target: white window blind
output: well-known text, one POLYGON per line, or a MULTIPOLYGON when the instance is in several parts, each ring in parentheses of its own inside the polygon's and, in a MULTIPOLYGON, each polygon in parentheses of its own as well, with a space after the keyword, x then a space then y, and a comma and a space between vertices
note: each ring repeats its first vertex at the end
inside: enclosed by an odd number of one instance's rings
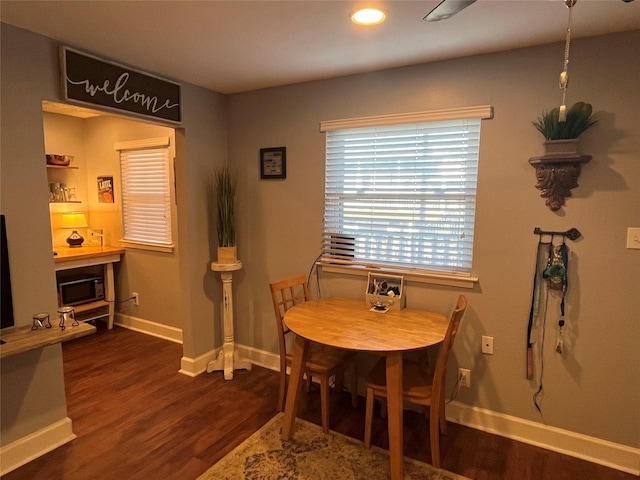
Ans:
MULTIPOLYGON (((349 121, 326 122, 322 127, 326 132, 326 152, 324 230, 321 262, 426 270, 441 273, 470 276, 472 267, 477 175, 481 118, 491 118, 491 107, 485 107, 485 113, 474 118, 457 118, 441 121, 404 123, 395 115, 391 125, 372 126, 371 118, 359 123, 369 126, 354 128, 340 128, 349 121)), ((463 116, 456 112, 447 118, 463 116)))
POLYGON ((168 149, 164 148, 148 148, 125 150, 120 150, 124 241, 152 245, 167 246, 172 245, 171 218, 170 180, 168 149))

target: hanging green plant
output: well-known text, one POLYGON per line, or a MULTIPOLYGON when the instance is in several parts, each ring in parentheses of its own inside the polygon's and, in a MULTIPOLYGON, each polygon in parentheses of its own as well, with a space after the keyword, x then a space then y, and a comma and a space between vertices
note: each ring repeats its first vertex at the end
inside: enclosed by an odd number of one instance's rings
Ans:
POLYGON ((597 124, 598 120, 592 118, 592 105, 584 102, 578 102, 568 109, 565 122, 559 122, 559 108, 555 108, 550 111, 545 112, 534 121, 532 123, 537 130, 548 140, 575 139, 589 128, 597 124))
POLYGON ((215 173, 215 179, 217 210, 217 231, 218 243, 220 247, 231 247, 236 245, 235 197, 236 189, 236 180, 227 164, 215 173))

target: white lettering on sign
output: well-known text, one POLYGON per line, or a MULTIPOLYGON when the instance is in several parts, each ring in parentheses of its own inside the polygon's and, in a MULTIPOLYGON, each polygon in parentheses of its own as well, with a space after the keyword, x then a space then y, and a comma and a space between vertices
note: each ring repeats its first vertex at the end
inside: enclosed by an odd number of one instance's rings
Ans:
POLYGON ((93 97, 99 92, 103 92, 112 97, 115 102, 119 104, 123 102, 133 101, 134 103, 138 103, 152 113, 156 113, 164 108, 171 109, 179 106, 179 104, 171 104, 169 99, 165 100, 164 103, 159 103, 157 96, 150 96, 140 92, 133 92, 124 88, 129 78, 129 73, 123 73, 117 80, 114 86, 110 90, 110 80, 105 80, 103 84, 92 84, 88 79, 80 81, 75 81, 67 77, 66 80, 73 85, 84 85, 86 93, 93 97))

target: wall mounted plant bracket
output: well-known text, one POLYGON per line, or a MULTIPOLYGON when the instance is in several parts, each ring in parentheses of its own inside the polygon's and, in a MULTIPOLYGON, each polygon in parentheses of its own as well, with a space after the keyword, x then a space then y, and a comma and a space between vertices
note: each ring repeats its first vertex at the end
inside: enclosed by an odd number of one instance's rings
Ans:
POLYGON ((553 211, 560 209, 565 203, 565 198, 571 196, 571 190, 578 186, 578 180, 581 170, 581 164, 589 162, 593 156, 587 155, 580 155, 577 150, 578 140, 554 140, 545 142, 545 156, 529 158, 529 163, 536 169, 537 189, 541 190, 541 197, 546 198, 545 204, 553 211))

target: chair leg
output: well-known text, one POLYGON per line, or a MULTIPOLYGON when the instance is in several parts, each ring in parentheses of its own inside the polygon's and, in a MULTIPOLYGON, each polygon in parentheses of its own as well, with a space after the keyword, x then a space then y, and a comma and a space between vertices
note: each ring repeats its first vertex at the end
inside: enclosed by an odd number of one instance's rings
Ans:
POLYGON ((333 378, 334 378, 334 382, 335 390, 339 392, 342 392, 343 388, 344 374, 344 370, 342 370, 334 375, 333 378))
POLYGON ((321 375, 320 378, 321 400, 321 405, 322 427, 323 433, 327 434, 329 431, 329 377, 326 375, 321 375))
POLYGON ((447 435, 447 425, 445 415, 445 411, 442 407, 438 410, 440 410, 439 418, 440 426, 440 433, 443 435, 447 435))
POLYGON ((286 371, 280 372, 280 379, 279 390, 278 403, 277 407, 279 412, 284 412, 284 406, 286 386, 286 382, 287 378, 286 371))
POLYGON ((355 408, 358 406, 358 396, 357 373, 357 367, 355 361, 350 365, 350 383, 351 395, 352 407, 355 408))
POLYGON ((440 433, 444 435, 447 435, 447 427, 446 420, 445 409, 444 388, 440 391, 442 392, 440 396, 439 414, 440 422, 440 433))
POLYGON ((430 415, 429 424, 430 422, 430 442, 432 461, 432 465, 436 468, 440 468, 440 456, 439 433, 439 429, 440 417, 439 412, 433 410, 432 408, 430 415))
POLYGON ((364 448, 368 450, 371 445, 371 436, 373 413, 375 399, 374 398, 373 389, 367 387, 366 396, 365 425, 364 440, 364 448))

